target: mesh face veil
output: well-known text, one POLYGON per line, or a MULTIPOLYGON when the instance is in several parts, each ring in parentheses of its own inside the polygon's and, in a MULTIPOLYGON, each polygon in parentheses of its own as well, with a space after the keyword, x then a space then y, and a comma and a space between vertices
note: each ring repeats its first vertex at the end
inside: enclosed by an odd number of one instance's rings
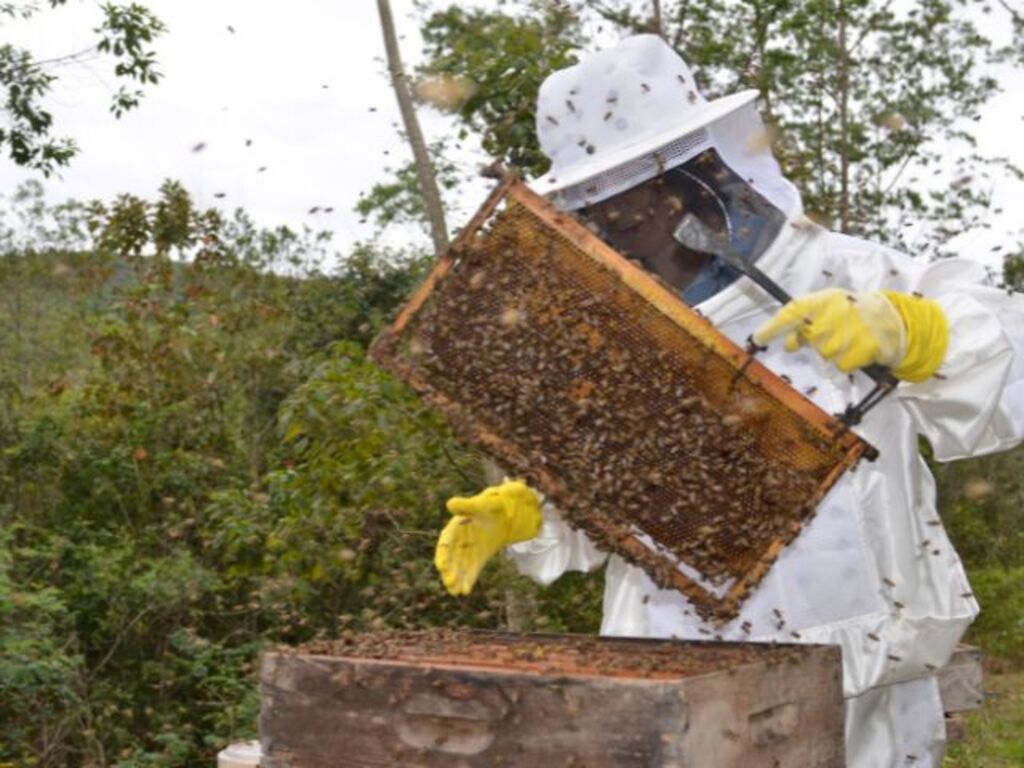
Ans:
POLYGON ((623 235, 602 226, 609 210, 628 219, 635 214, 634 186, 578 211, 588 224, 606 243, 635 259, 678 289, 681 297, 691 305, 700 303, 736 280, 742 273, 722 261, 680 248, 670 234, 685 214, 694 214, 710 228, 726 235, 733 249, 751 263, 756 262, 772 243, 785 221, 783 213, 728 166, 716 150, 707 149, 686 162, 642 183, 661 201, 648 215, 640 241, 629 233, 623 235), (684 279, 677 278, 680 263, 704 264, 684 279))
POLYGON ((751 262, 756 261, 769 247, 785 221, 785 215, 765 197, 727 165, 719 153, 714 150, 708 150, 671 173, 684 174, 700 186, 701 192, 713 197, 722 209, 726 224, 725 228, 730 242, 734 249, 751 262))

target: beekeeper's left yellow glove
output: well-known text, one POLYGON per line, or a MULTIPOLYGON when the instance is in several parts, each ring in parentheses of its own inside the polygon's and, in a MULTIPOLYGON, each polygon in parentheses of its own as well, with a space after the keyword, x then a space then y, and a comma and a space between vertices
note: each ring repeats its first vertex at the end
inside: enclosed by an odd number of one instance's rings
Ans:
POLYGON ((522 481, 505 481, 499 485, 490 487, 473 497, 454 497, 448 500, 447 507, 453 516, 440 535, 435 552, 435 564, 449 593, 453 595, 469 595, 485 563, 505 546, 534 538, 539 531, 542 521, 539 496, 522 481))
POLYGON ((933 375, 945 357, 949 337, 948 323, 942 308, 935 301, 907 294, 890 291, 855 293, 840 289, 826 289, 792 300, 754 333, 754 342, 764 344, 780 335, 784 335, 786 350, 794 351, 804 344, 810 344, 823 356, 845 372, 876 363, 889 367, 898 379, 913 382, 924 381, 933 375))

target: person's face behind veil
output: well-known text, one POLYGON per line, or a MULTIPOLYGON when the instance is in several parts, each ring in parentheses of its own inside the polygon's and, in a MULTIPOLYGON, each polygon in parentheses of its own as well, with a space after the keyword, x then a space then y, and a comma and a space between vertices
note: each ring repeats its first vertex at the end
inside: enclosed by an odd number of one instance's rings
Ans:
POLYGON ((784 220, 783 215, 726 166, 714 150, 708 150, 679 167, 581 210, 580 215, 607 243, 625 257, 637 261, 682 294, 712 257, 707 254, 685 248, 674 240, 673 233, 685 213, 691 212, 715 231, 729 234, 734 247, 754 262, 773 240, 784 220))
POLYGON ((715 224, 719 231, 723 225, 722 215, 708 198, 701 200, 701 188, 686 176, 669 172, 580 211, 584 220, 594 226, 601 237, 620 254, 641 264, 678 291, 685 290, 708 259, 708 255, 684 248, 673 239, 673 231, 687 211, 702 212, 702 220, 715 224))

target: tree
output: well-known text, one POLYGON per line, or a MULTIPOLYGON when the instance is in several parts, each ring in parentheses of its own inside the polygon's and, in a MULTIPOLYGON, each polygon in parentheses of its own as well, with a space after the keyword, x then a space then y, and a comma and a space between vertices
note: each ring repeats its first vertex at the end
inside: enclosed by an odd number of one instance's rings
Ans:
POLYGON ((30 218, 23 237, 0 240, 0 765, 144 768, 212 764, 216 749, 230 740, 253 737, 259 700, 254 670, 261 645, 384 627, 462 626, 508 628, 510 589, 531 596, 524 627, 594 631, 597 626, 600 577, 579 575, 542 594, 505 564, 493 567, 470 599, 451 600, 436 575, 431 556, 437 532, 447 517, 442 500, 481 484, 480 463, 405 386, 366 360, 364 349, 422 276, 423 257, 360 246, 329 273, 319 269, 325 241, 318 234, 256 229, 241 211, 229 219, 197 207, 179 183, 167 181, 155 200, 123 194, 110 202, 47 207, 36 184, 18 199, 18 219, 30 218))
MULTIPOLYGON (((456 190, 463 179, 476 170, 460 167, 451 157, 471 132, 479 135, 485 152, 529 175, 543 172, 549 163, 537 144, 533 122, 534 106, 540 84, 549 72, 575 62, 573 52, 581 42, 578 17, 570 9, 544 2, 531 2, 528 7, 533 13, 522 16, 457 7, 431 14, 422 27, 429 62, 418 70, 416 94, 420 101, 459 118, 458 135, 433 142, 428 148, 442 191, 456 190)), ((374 219, 380 227, 393 223, 419 223, 429 227, 423 196, 419 192, 416 162, 385 169, 387 177, 362 195, 355 208, 361 216, 374 219)))
MULTIPOLYGON (((388 177, 377 183, 368 191, 361 194, 354 208, 357 213, 365 219, 372 219, 380 229, 396 224, 421 224, 429 226, 429 219, 423 197, 419 191, 419 180, 416 160, 396 167, 389 166, 384 169, 388 177)), ((436 182, 442 193, 457 189, 460 182, 459 168, 450 158, 448 143, 442 140, 430 144, 428 148, 436 182)))
POLYGON ((579 15, 562 4, 549 2, 530 2, 522 15, 452 6, 431 14, 422 27, 427 60, 421 71, 421 75, 463 78, 474 85, 472 93, 455 108, 464 133, 478 133, 485 152, 531 175, 542 173, 549 165, 536 140, 535 105, 540 84, 551 72, 575 63, 575 53, 583 40, 579 15))
MULTIPOLYGON (((987 179, 995 172, 1020 176, 1020 171, 1004 159, 989 157, 977 147, 970 127, 998 86, 985 65, 1000 54, 970 21, 976 0, 930 0, 900 5, 878 0, 677 0, 658 4, 665 38, 693 65, 704 92, 713 97, 745 88, 758 89, 776 153, 786 174, 801 190, 807 212, 828 225, 931 256, 945 255, 944 242, 965 229, 987 225, 990 213, 987 179)), ((532 0, 494 12, 468 11, 456 6, 440 7, 427 17, 423 30, 427 56, 426 71, 459 74, 478 87, 458 112, 464 129, 480 134, 486 150, 534 175, 547 168, 534 137, 534 104, 538 85, 549 72, 570 64, 587 35, 609 25, 622 32, 649 32, 653 30, 651 0, 605 0, 585 3, 532 0)))
POLYGON ((439 254, 445 251, 448 245, 448 232, 433 165, 412 102, 412 95, 402 63, 389 0, 378 0, 378 8, 385 45, 389 71, 408 139, 412 149, 420 196, 423 202, 423 208, 429 223, 435 252, 439 254))
MULTIPOLYGON (((151 44, 165 29, 163 24, 149 9, 138 3, 105 2, 100 5, 102 19, 95 31, 97 43, 86 50, 52 59, 39 60, 29 50, 7 43, 0 45, 0 86, 5 92, 2 109, 6 117, 6 125, 0 128, 0 149, 5 148, 13 163, 50 175, 57 167, 67 165, 77 150, 72 139, 55 135, 52 115, 44 106, 45 97, 58 79, 56 69, 59 65, 80 62, 97 55, 105 56, 112 64, 112 73, 122 84, 111 99, 110 110, 117 117, 138 106, 143 95, 142 87, 158 83, 160 78, 151 44)), ((28 19, 39 11, 37 2, 0 2, 0 19, 28 19)), ((51 9, 64 5, 68 0, 47 0, 51 9)))

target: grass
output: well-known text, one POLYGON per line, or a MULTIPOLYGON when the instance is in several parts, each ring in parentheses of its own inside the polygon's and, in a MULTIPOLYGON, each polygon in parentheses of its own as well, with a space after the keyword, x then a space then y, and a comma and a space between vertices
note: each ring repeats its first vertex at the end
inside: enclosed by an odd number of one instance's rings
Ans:
POLYGON ((982 709, 968 715, 966 741, 950 746, 942 768, 1019 768, 1024 765, 1024 670, 999 674, 986 671, 984 689, 994 695, 987 699, 982 709))

